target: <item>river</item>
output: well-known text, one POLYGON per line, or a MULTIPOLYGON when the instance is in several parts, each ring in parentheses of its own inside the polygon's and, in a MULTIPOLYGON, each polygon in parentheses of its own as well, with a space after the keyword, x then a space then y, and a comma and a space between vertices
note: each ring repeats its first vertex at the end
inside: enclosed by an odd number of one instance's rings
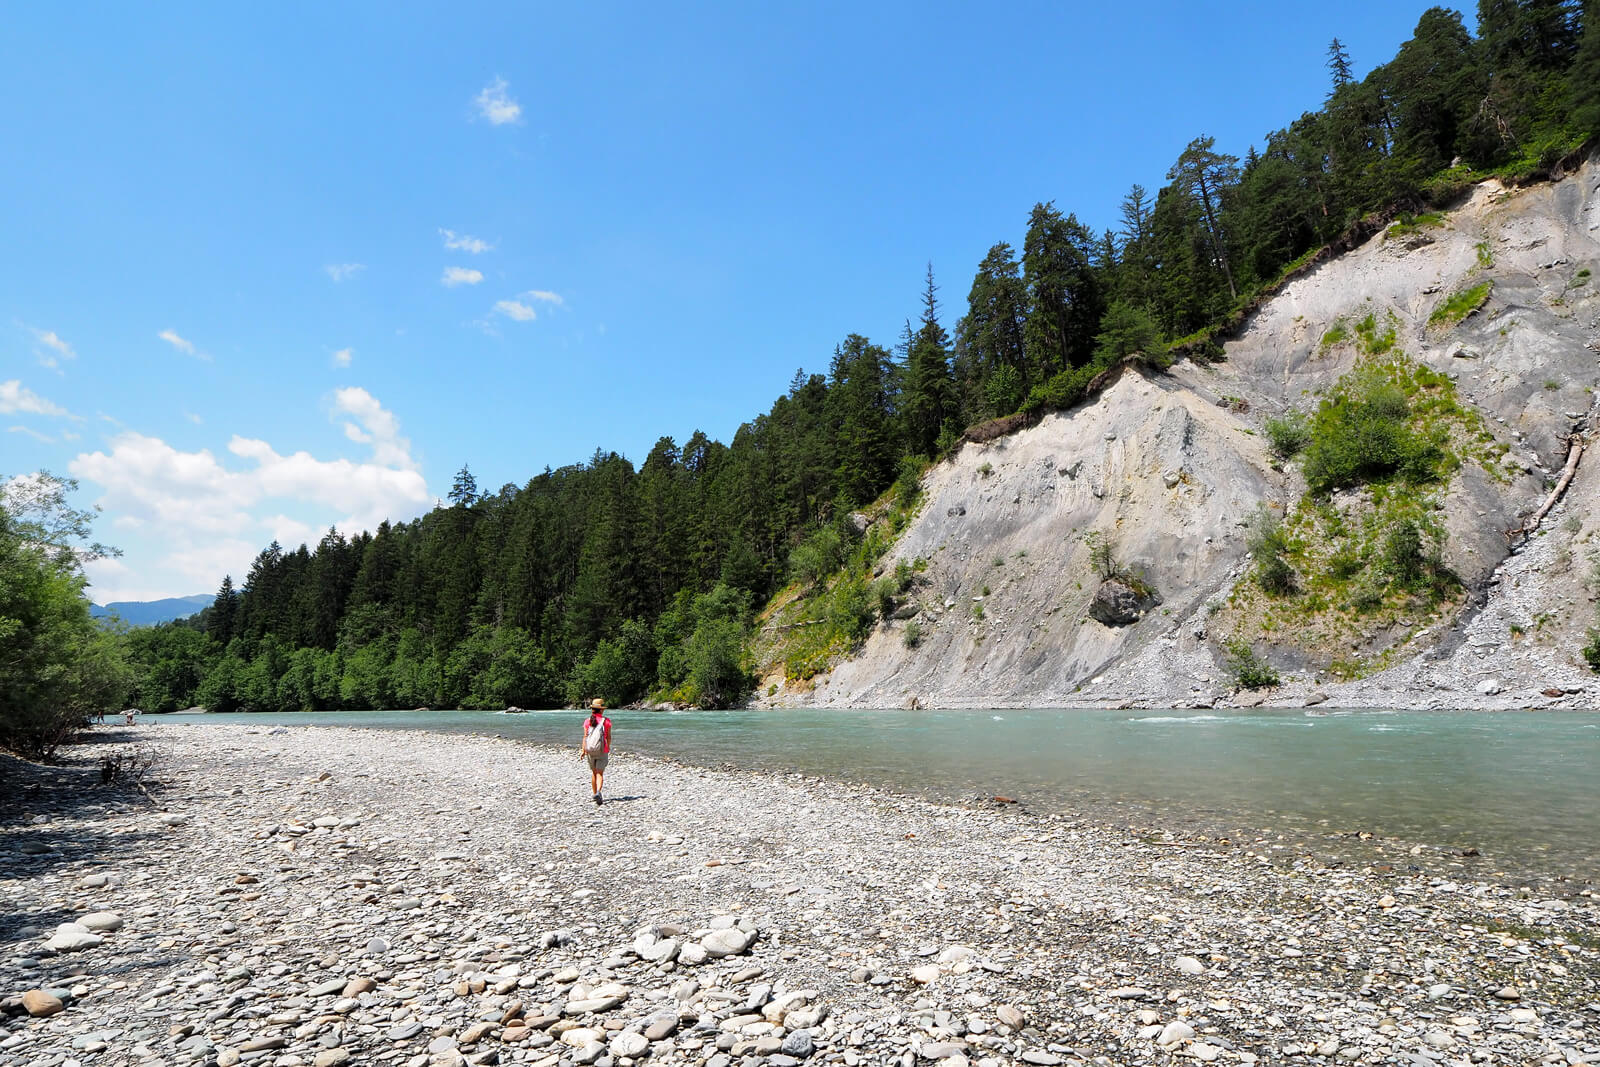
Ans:
MULTIPOLYGON (((673 712, 617 711, 609 790, 627 790, 627 752, 636 751, 692 763, 819 775, 952 802, 991 803, 996 795, 1015 799, 1034 812, 1055 813, 1186 838, 1225 839, 1281 859, 1308 853, 1368 863, 1419 864, 1449 876, 1575 889, 1600 880, 1600 713, 1330 711, 1326 710, 1187 712, 1082 710, 673 712)), ((161 721, 353 726, 481 733, 545 744, 578 745, 582 711, 521 713, 387 711, 161 716, 161 721)))

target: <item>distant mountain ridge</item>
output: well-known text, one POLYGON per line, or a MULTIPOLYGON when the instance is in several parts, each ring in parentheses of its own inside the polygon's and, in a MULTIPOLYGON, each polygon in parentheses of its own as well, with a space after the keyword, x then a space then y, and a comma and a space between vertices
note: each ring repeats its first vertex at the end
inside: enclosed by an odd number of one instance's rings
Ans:
POLYGON ((105 605, 91 604, 91 614, 97 618, 119 617, 123 621, 135 626, 148 626, 189 617, 211 605, 214 599, 213 594, 197 594, 186 596, 149 601, 115 602, 105 605))

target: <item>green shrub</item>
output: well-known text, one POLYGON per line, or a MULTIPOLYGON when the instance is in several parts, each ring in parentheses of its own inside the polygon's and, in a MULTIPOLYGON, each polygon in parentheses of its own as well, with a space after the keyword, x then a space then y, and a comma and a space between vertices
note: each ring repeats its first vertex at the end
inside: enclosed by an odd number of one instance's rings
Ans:
POLYGON ((1297 575, 1285 557, 1288 545, 1281 523, 1273 512, 1263 506, 1257 510, 1250 523, 1247 547, 1255 563, 1255 579, 1262 589, 1271 595, 1280 596, 1291 595, 1297 591, 1297 575))
POLYGON ((922 642, 924 635, 922 626, 916 621, 912 619, 905 627, 903 635, 903 644, 906 649, 916 649, 922 642))
POLYGON ((1233 638, 1225 644, 1225 665, 1239 687, 1252 690, 1276 686, 1280 680, 1278 674, 1267 661, 1256 653, 1249 643, 1240 638, 1233 638))
POLYGON ((1309 439, 1309 430, 1303 413, 1291 410, 1282 418, 1274 418, 1266 420, 1265 429, 1271 449, 1280 459, 1287 460, 1292 458, 1304 449, 1309 439))
POLYGON ((1064 409, 1071 407, 1085 397, 1089 383, 1106 368, 1095 361, 1087 365, 1057 373, 1031 390, 1023 407, 1023 411, 1038 412, 1064 409))
POLYGON ((1411 407, 1403 390, 1383 378, 1376 368, 1365 368, 1345 377, 1333 396, 1323 402, 1311 420, 1309 440, 1305 449, 1304 472, 1309 489, 1318 496, 1340 488, 1398 477, 1412 485, 1434 480, 1443 454, 1438 445, 1414 432, 1410 426, 1411 407))
POLYGON ((1383 551, 1383 565, 1391 580, 1401 585, 1409 587, 1418 583, 1425 574, 1426 564, 1422 531, 1417 522, 1404 518, 1393 525, 1385 537, 1383 551))
POLYGON ((1583 657, 1592 671, 1600 672, 1600 628, 1593 628, 1588 631, 1588 642, 1581 651, 1583 657))

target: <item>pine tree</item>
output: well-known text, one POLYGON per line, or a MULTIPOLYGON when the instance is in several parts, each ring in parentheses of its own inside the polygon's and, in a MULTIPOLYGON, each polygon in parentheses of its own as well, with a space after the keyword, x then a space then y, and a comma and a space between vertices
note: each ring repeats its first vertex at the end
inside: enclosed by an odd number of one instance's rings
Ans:
POLYGON ((1347 51, 1341 41, 1336 36, 1329 45, 1327 66, 1331 74, 1332 87, 1328 95, 1330 99, 1342 89, 1353 81, 1351 60, 1347 51))
POLYGON ((907 357, 906 380, 902 406, 906 422, 908 450, 914 454, 931 457, 936 454, 938 440, 948 418, 952 415, 953 387, 950 370, 948 337, 938 320, 937 290, 930 262, 927 271, 922 320, 912 338, 907 357))
POLYGON ((465 463, 456 474, 448 498, 455 505, 466 507, 470 507, 479 500, 477 484, 467 465, 465 463))
POLYGON ((992 246, 979 266, 968 294, 968 312, 957 325, 957 374, 963 390, 963 400, 968 419, 1014 412, 1027 387, 1027 364, 1024 345, 1027 293, 1012 247, 1004 242, 992 246), (992 400, 987 386, 1001 379, 1004 389, 992 400))
POLYGON ((211 605, 207 618, 207 635, 217 642, 218 646, 224 646, 234 637, 240 598, 233 585, 231 576, 225 576, 211 605))
POLYGON ((1226 280, 1231 298, 1236 300, 1238 295, 1229 261, 1226 238, 1221 221, 1221 202, 1224 191, 1238 181, 1238 157, 1214 152, 1214 137, 1202 137, 1191 142, 1167 176, 1177 187, 1194 200, 1199 209, 1211 255, 1226 280))
POLYGON ((1030 376, 1039 381, 1069 367, 1085 364, 1091 356, 1104 301, 1100 280, 1093 266, 1094 237, 1071 215, 1063 217, 1052 203, 1039 203, 1032 210, 1023 253, 1023 268, 1029 301, 1023 336, 1030 376))

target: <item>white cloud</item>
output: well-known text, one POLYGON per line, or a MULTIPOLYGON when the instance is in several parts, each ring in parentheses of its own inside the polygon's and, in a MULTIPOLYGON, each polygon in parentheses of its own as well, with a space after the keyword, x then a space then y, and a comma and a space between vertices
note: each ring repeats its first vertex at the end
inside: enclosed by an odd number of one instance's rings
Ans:
POLYGON ((0 414, 22 413, 52 416, 71 416, 68 411, 23 387, 19 379, 14 379, 0 383, 0 414))
POLYGON ((537 318, 537 313, 534 308, 515 300, 501 300, 495 304, 493 310, 519 322, 531 321, 537 318))
POLYGON ((451 230, 442 228, 438 231, 444 239, 444 247, 448 249, 464 251, 470 254, 479 254, 492 250, 494 246, 478 238, 468 235, 458 234, 451 230))
POLYGON ((42 443, 49 444, 53 444, 57 443, 56 438, 51 437, 34 429, 19 425, 8 426, 8 432, 15 433, 20 433, 31 437, 42 443))
POLYGON ((335 283, 343 282, 354 277, 365 269, 365 265, 360 263, 340 263, 338 264, 326 264, 323 269, 335 283))
POLYGON ((44 330, 28 327, 40 347, 35 347, 35 354, 43 366, 53 369, 58 368, 60 361, 75 359, 77 355, 72 346, 53 331, 44 330))
POLYGON ((171 345, 180 352, 198 359, 209 361, 211 357, 207 354, 198 350, 195 345, 169 328, 161 331, 157 336, 171 345))
POLYGON ((354 354, 354 350, 350 347, 347 347, 333 352, 332 356, 333 366, 340 368, 347 368, 351 366, 354 354))
POLYGON ((447 287, 455 287, 461 285, 475 285, 481 282, 485 276, 479 270, 452 266, 445 269, 441 279, 441 284, 447 287))
POLYGON ((373 445, 375 463, 400 467, 406 470, 417 471, 417 465, 410 455, 410 441, 399 435, 399 421, 392 413, 384 409, 376 398, 361 387, 350 387, 336 391, 335 406, 337 411, 350 415, 360 424, 360 430, 350 423, 346 423, 346 435, 352 439, 373 445), (365 436, 358 436, 361 430, 365 431, 365 436))
POLYGON ((508 85, 504 79, 497 77, 491 84, 487 86, 477 95, 474 102, 481 116, 495 126, 518 122, 521 115, 520 105, 507 93, 508 85))
POLYGON ((203 424, 203 418, 198 414, 191 412, 186 412, 185 416, 188 420, 197 425, 203 424))
POLYGON ((563 307, 565 303, 564 299, 558 294, 552 291, 532 290, 521 295, 525 297, 538 301, 551 304, 558 307, 563 307))
POLYGON ((221 458, 208 449, 184 452, 160 439, 131 431, 117 434, 106 449, 78 455, 68 467, 72 475, 104 490, 98 501, 115 527, 128 531, 149 549, 130 549, 121 566, 90 568, 96 599, 142 599, 154 583, 166 582, 159 595, 213 590, 226 573, 242 579, 256 553, 273 537, 290 548, 332 524, 349 533, 373 528, 384 519, 406 519, 423 511, 433 500, 396 417, 363 389, 349 388, 335 394, 335 414, 351 417, 346 436, 372 446, 370 460, 320 459, 303 450, 284 455, 267 442, 235 435, 221 458))

